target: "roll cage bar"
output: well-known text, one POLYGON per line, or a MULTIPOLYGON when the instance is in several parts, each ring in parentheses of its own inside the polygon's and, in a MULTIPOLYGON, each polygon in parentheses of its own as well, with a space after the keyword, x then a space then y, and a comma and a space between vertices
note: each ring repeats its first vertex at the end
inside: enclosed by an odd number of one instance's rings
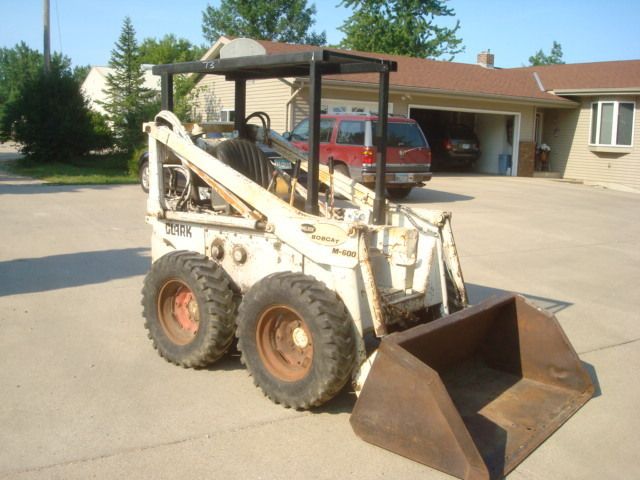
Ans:
POLYGON ((322 77, 328 75, 337 75, 361 73, 378 73, 378 118, 374 142, 377 147, 375 199, 373 213, 373 223, 380 225, 385 223, 385 183, 388 105, 389 95, 389 73, 397 71, 397 63, 393 61, 348 54, 325 49, 317 49, 303 52, 285 54, 245 56, 204 61, 196 61, 152 66, 152 72, 161 77, 161 101, 163 110, 173 110, 173 76, 177 74, 206 74, 223 75, 227 81, 235 81, 235 118, 234 127, 240 137, 246 137, 246 80, 266 79, 288 77, 309 77, 310 126, 307 185, 306 212, 315 215, 319 215, 318 196, 319 192, 320 120, 322 77))

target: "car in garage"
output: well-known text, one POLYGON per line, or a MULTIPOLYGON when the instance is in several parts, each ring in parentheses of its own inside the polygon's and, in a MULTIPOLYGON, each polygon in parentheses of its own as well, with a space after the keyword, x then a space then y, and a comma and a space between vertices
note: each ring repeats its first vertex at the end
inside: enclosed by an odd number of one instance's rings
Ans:
POLYGON ((481 153, 479 140, 476 134, 471 127, 465 124, 449 124, 443 128, 440 132, 435 131, 430 133, 430 141, 432 150, 434 169, 440 170, 465 169, 470 169, 474 168, 475 164, 481 153))
MULTIPOLYGON (((375 185, 376 151, 373 140, 378 117, 370 114, 349 113, 322 115, 320 121, 320 162, 327 165, 331 156, 336 170, 371 188, 375 185)), ((416 121, 405 117, 389 115, 388 120, 386 181, 386 186, 389 197, 393 199, 401 199, 406 197, 414 187, 422 185, 432 178, 431 167, 431 150, 428 142, 416 121)), ((300 150, 308 151, 309 127, 309 119, 304 119, 290 132, 286 132, 282 135, 300 150)))

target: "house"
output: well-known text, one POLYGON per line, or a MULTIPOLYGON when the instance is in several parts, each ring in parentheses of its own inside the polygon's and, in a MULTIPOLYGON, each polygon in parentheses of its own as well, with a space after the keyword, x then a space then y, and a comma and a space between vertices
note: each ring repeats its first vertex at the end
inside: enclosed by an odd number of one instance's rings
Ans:
POLYGON ((556 109, 542 108, 536 111, 536 119, 540 124, 540 140, 552 147, 550 159, 552 168, 565 178, 578 179, 606 185, 623 185, 640 191, 640 139, 637 135, 640 130, 640 119, 636 109, 640 98, 640 60, 529 67, 523 70, 533 73, 540 82, 540 88, 559 97, 568 99, 576 103, 575 109, 556 109))
MULTIPOLYGON (((494 66, 494 54, 481 52, 475 65, 391 55, 352 52, 397 61, 399 70, 390 75, 389 112, 413 117, 428 135, 430 130, 443 123, 463 123, 473 127, 480 140, 482 153, 475 167, 477 172, 518 176, 553 176, 620 186, 640 191, 640 149, 636 135, 640 128, 636 112, 640 89, 640 60, 501 69, 494 66), (498 159, 506 154, 511 160, 511 168, 506 171, 498 159), (543 143, 552 148, 545 163, 539 148, 543 143)), ((273 129, 280 132, 289 131, 308 114, 308 78, 279 78, 247 82, 247 112, 264 111, 270 115, 273 129)), ((377 110, 377 77, 370 73, 325 77, 322 88, 322 109, 327 112, 357 112, 377 110)), ((196 89, 197 97, 195 108, 200 121, 233 120, 234 84, 214 75, 199 78, 196 89)), ((204 62, 219 58, 223 48, 231 49, 240 42, 254 54, 283 54, 318 48, 313 46, 221 37, 203 57, 204 62)))
MULTIPOLYGON (((102 114, 107 114, 100 102, 105 102, 108 100, 106 92, 107 86, 107 78, 109 74, 114 73, 114 69, 110 67, 98 66, 94 66, 90 70, 81 86, 81 91, 89 103, 89 108, 102 114)), ((160 78, 153 75, 151 69, 152 65, 142 65, 144 77, 143 87, 155 91, 160 92, 160 78)))

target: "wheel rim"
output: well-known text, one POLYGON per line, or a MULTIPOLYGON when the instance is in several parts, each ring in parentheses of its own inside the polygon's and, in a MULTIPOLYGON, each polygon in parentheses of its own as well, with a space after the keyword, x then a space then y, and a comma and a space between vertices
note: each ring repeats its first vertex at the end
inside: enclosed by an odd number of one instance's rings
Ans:
POLYGON ((191 289, 183 282, 179 280, 170 280, 165 283, 160 292, 158 299, 158 316, 163 329, 171 341, 179 345, 184 345, 190 343, 198 333, 200 318, 197 300, 191 289))
POLYGON ((313 355, 313 348, 312 337, 307 325, 299 314, 293 309, 284 305, 275 305, 266 309, 259 318, 257 328, 257 345, 259 354, 264 365, 269 373, 281 380, 290 382, 300 380, 308 374, 312 367, 313 355))
POLYGON ((146 165, 142 168, 141 175, 141 183, 143 187, 143 188, 148 189, 149 187, 149 168, 148 164, 144 164, 146 165))

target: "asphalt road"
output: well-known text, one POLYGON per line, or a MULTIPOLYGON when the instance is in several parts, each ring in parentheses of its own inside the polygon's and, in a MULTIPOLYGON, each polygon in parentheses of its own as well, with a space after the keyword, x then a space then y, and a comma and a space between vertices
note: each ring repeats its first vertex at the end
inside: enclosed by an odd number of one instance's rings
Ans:
MULTIPOLYGON (((383 479, 445 479, 450 477, 358 440, 347 423, 355 397, 347 392, 316 412, 296 412, 271 404, 253 384, 234 353, 208 370, 185 370, 166 363, 152 348, 141 319, 140 289, 149 264, 149 228, 144 222, 145 198, 138 186, 57 187, 0 175, 0 477, 13 479, 94 478, 383 479)), ((410 204, 454 211, 453 226, 471 299, 475 302, 497 291, 514 289, 555 313, 598 386, 596 396, 508 477, 514 479, 639 479, 640 417, 635 413, 640 402, 640 308, 640 196, 551 180, 473 176, 442 176, 409 197, 410 204)))

